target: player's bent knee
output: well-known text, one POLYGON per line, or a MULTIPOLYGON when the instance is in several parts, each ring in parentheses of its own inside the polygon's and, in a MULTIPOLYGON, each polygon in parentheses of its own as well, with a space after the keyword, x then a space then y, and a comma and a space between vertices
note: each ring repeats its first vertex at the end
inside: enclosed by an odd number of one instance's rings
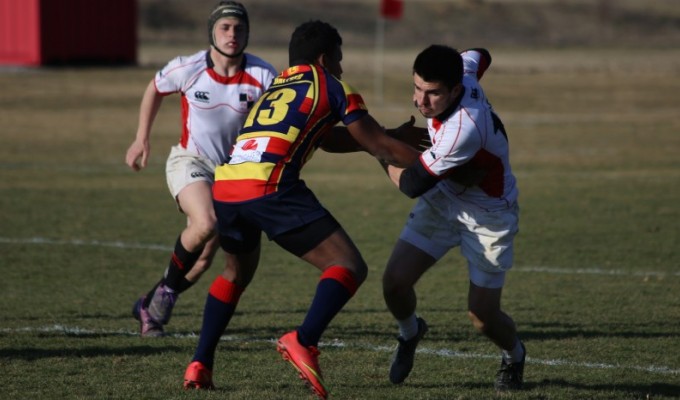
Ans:
POLYGON ((352 273, 357 285, 361 285, 366 279, 368 274, 368 266, 363 261, 347 267, 348 270, 352 273))
POLYGON ((216 233, 215 222, 211 223, 210 221, 205 220, 203 221, 193 222, 189 227, 190 231, 202 242, 205 243, 215 237, 216 233))
POLYGON ((395 282, 393 274, 386 270, 383 274, 382 278, 382 282, 383 292, 390 292, 394 290, 395 286, 395 282))
POLYGON ((394 273, 386 272, 383 276, 382 284, 384 297, 391 297, 398 296, 407 291, 412 287, 409 283, 402 279, 402 275, 398 273, 394 273))

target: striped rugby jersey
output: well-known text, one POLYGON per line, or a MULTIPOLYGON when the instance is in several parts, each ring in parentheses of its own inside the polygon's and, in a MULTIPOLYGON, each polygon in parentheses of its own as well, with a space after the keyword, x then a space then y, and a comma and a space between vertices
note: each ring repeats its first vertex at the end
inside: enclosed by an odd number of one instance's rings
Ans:
POLYGON ((215 171, 215 183, 213 187, 213 199, 224 202, 240 202, 256 199, 285 189, 299 181, 301 169, 312 156, 332 127, 341 121, 346 125, 359 119, 368 113, 362 97, 349 86, 318 65, 299 65, 288 68, 276 77, 271 87, 263 94, 250 112, 232 150, 229 162, 218 166, 215 171))

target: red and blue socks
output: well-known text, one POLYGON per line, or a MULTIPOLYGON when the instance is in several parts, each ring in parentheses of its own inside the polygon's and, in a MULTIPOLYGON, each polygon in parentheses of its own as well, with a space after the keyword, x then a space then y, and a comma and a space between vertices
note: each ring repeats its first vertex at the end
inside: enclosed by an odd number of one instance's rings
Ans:
POLYGON ((349 269, 339 266, 331 266, 324 271, 317 286, 314 298, 306 316, 302 324, 298 329, 298 338, 301 344, 306 347, 313 346, 317 346, 321 336, 331 321, 357 291, 359 285, 349 269))
POLYGON ((215 351, 221 337, 229 323, 234 313, 241 295, 244 289, 227 280, 220 275, 213 282, 209 290, 204 309, 203 320, 198 344, 192 361, 199 361, 209 369, 213 369, 215 351))

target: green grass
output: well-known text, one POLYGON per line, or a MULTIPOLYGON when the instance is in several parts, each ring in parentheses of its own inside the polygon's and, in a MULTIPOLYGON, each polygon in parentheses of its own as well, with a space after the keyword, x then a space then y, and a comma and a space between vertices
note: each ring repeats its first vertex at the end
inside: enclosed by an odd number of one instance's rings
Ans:
MULTIPOLYGON (((432 327, 422 344, 415 369, 405 384, 393 387, 386 378, 396 328, 382 300, 379 276, 412 202, 396 191, 369 156, 317 154, 302 175, 352 236, 371 267, 368 280, 323 336, 321 364, 334 399, 680 399, 680 273, 680 227, 680 172, 677 62, 637 70, 610 68, 609 61, 582 69, 577 60, 593 60, 598 54, 571 52, 567 63, 546 66, 537 53, 499 52, 483 83, 509 130, 513 161, 520 188, 521 230, 516 243, 516 262, 504 290, 503 307, 512 315, 527 346, 526 391, 497 397, 491 385, 500 358, 494 346, 474 332, 465 315, 467 276, 463 259, 455 249, 418 283, 419 311, 432 327)), ((218 390, 210 393, 181 391, 181 378, 195 348, 206 292, 222 260, 194 288, 184 294, 167 329, 171 336, 157 340, 141 340, 129 311, 134 300, 158 279, 168 259, 168 250, 184 223, 166 190, 163 169, 169 146, 177 140, 179 118, 176 97, 167 99, 153 132, 151 165, 144 172, 133 174, 123 164, 125 150, 134 136, 140 95, 153 69, 57 69, 0 72, 0 140, 0 369, 4 381, 0 398, 81 399, 308 399, 308 392, 274 350, 274 339, 303 321, 319 272, 265 242, 261 266, 218 350, 214 377, 218 390)), ((386 102, 373 105, 371 74, 347 51, 346 79, 364 93, 370 109, 387 126, 397 125, 411 114, 408 65, 414 52, 403 51, 404 61, 386 75, 386 102)), ((641 60, 669 57, 649 50, 641 60)), ((635 64, 624 53, 609 55, 635 64)))

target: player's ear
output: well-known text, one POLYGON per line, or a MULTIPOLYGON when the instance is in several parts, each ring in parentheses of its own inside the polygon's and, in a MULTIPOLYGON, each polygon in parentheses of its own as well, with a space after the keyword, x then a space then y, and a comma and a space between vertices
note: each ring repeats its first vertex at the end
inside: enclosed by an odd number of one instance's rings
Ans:
POLYGON ((316 60, 316 64, 321 66, 325 68, 327 63, 326 61, 326 57, 327 57, 324 53, 320 53, 316 60))

